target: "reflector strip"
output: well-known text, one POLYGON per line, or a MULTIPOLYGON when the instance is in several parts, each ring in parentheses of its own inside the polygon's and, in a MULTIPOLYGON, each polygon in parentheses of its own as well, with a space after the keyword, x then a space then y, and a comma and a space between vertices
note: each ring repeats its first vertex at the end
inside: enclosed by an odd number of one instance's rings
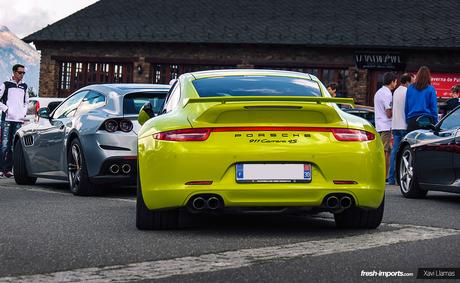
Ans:
POLYGON ((210 185, 214 182, 212 181, 188 181, 190 182, 186 182, 185 185, 210 185))
POLYGON ((340 185, 347 184, 357 184, 359 183, 355 181, 343 180, 334 180, 334 182, 333 180, 334 184, 340 185))

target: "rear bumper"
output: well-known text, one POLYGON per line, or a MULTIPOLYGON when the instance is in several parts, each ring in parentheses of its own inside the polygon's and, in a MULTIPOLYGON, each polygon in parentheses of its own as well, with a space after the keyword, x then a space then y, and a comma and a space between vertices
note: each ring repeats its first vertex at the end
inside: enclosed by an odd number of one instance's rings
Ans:
POLYGON ((145 202, 148 208, 153 210, 158 209, 181 207, 186 206, 192 196, 199 194, 216 194, 222 197, 224 203, 224 207, 260 207, 264 206, 269 207, 322 207, 325 197, 330 194, 348 194, 352 196, 356 206, 366 208, 376 208, 380 205, 384 195, 384 184, 379 188, 355 185, 346 187, 332 184, 329 188, 325 188, 308 186, 291 188, 285 188, 268 184, 253 184, 249 185, 239 185, 233 188, 219 188, 219 186, 215 186, 211 189, 204 186, 188 186, 178 189, 161 189, 147 190, 143 189, 142 193, 145 202))
POLYGON ((151 137, 139 139, 138 149, 139 155, 139 173, 144 201, 147 207, 151 210, 184 207, 195 194, 217 194, 222 198, 225 207, 255 207, 259 206, 284 207, 320 207, 327 195, 335 193, 350 194, 353 198, 356 206, 367 208, 378 208, 384 196, 385 184, 385 175, 383 146, 380 139, 364 142, 337 142, 330 133, 312 133, 308 136, 292 137, 295 143, 271 144, 253 143, 251 137, 245 138, 235 137, 235 133, 216 133, 204 142, 165 142, 155 140, 151 137), (308 183, 236 183, 236 163, 266 163, 268 162, 291 163, 311 163, 312 182, 308 183), (209 185, 187 185, 188 182, 204 181, 213 182, 209 185), (351 181, 355 184, 335 184, 334 181, 351 181))
POLYGON ((127 185, 132 186, 136 185, 137 169, 137 158, 130 156, 118 156, 116 157, 111 157, 104 160, 97 175, 90 177, 91 181, 94 183, 102 184, 106 184, 127 185), (117 171, 111 170, 111 166, 115 166, 117 169, 117 171))

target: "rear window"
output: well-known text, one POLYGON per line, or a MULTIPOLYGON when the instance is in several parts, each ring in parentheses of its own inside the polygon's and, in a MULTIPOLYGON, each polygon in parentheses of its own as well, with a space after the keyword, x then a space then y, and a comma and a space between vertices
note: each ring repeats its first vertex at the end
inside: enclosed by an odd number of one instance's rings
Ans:
POLYGON ((321 94, 318 83, 307 79, 285 77, 263 76, 229 76, 225 77, 209 78, 199 79, 192 82, 200 97, 237 96, 321 96, 321 94))
POLYGON ((153 93, 141 92, 143 93, 134 93, 128 94, 124 96, 123 105, 123 113, 126 115, 131 115, 138 114, 141 108, 145 103, 149 101, 152 105, 154 111, 157 115, 161 111, 166 97, 166 92, 160 93, 157 92, 153 93))

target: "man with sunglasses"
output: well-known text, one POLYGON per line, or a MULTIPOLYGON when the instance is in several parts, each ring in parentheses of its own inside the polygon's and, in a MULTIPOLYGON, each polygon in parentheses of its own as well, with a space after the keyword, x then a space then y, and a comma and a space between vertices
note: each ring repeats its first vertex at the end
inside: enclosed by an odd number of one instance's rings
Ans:
POLYGON ((12 143, 15 133, 22 125, 26 116, 29 99, 27 92, 27 85, 22 81, 25 73, 25 67, 20 64, 13 65, 13 75, 11 80, 7 81, 0 85, 0 111, 2 111, 1 120, 1 139, 0 162, 0 178, 5 176, 9 178, 13 176, 12 170, 13 164, 11 153, 13 147, 12 143))

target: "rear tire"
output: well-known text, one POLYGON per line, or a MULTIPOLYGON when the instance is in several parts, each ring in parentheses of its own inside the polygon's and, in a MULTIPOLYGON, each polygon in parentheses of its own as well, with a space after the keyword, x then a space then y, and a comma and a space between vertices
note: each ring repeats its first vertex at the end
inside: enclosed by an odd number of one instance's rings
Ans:
POLYGON ((384 210, 384 198, 380 205, 377 209, 365 209, 357 207, 351 207, 347 209, 340 213, 334 214, 335 221, 337 227, 341 228, 350 229, 375 229, 381 224, 383 216, 384 210))
POLYGON ((147 208, 143 199, 141 185, 139 177, 139 172, 138 170, 137 183, 137 191, 136 214, 136 227, 140 230, 157 230, 176 229, 180 227, 179 222, 179 210, 177 209, 165 211, 152 211, 147 208))
POLYGON ((24 154, 23 148, 20 140, 18 140, 14 146, 13 159, 14 173, 14 177, 16 184, 21 185, 33 185, 36 183, 37 177, 30 177, 27 170, 24 154))
POLYGON ((86 163, 81 144, 79 140, 76 138, 71 141, 70 146, 68 150, 67 158, 69 166, 68 170, 69 182, 70 191, 75 195, 82 196, 91 196, 97 194, 97 189, 95 185, 89 180, 86 163))
POLYGON ((427 191, 420 188, 415 172, 414 154, 412 150, 409 145, 406 145, 403 150, 398 164, 399 174, 399 178, 400 190, 403 196, 407 198, 423 198, 427 195, 427 191))

